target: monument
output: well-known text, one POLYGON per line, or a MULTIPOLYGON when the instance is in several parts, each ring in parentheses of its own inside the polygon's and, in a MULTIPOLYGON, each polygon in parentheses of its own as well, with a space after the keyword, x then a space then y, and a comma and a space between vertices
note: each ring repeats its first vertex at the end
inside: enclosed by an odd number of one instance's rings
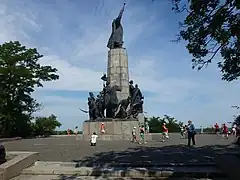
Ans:
POLYGON ((82 111, 89 114, 89 120, 83 122, 83 138, 88 140, 90 135, 94 132, 98 134, 102 134, 101 138, 105 140, 122 139, 130 139, 133 127, 139 127, 139 123, 138 118, 140 114, 143 114, 143 100, 144 98, 137 84, 136 83, 134 87, 133 80, 129 81, 128 56, 125 48, 123 48, 123 28, 121 22, 125 6, 125 2, 117 18, 113 20, 112 25, 112 31, 109 39, 107 45, 109 49, 108 54, 107 75, 105 74, 100 78, 103 82, 103 88, 101 92, 95 97, 93 93, 89 91, 88 104, 89 110, 87 111, 80 109, 82 111))

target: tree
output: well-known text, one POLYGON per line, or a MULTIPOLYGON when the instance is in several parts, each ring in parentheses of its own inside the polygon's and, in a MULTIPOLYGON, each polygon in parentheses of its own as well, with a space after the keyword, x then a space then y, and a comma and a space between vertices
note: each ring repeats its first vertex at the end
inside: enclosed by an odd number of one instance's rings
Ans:
POLYGON ((183 127, 184 126, 184 122, 179 121, 178 124, 179 127, 183 127))
POLYGON ((54 115, 52 115, 48 117, 36 117, 34 125, 34 131, 36 136, 50 136, 52 133, 53 135, 56 128, 61 126, 61 123, 57 121, 57 117, 54 115))
POLYGON ((187 41, 186 47, 191 55, 193 56, 192 62, 193 64, 193 69, 196 68, 200 70, 205 67, 220 53, 222 60, 219 60, 218 65, 221 71, 222 75, 222 79, 228 81, 232 81, 238 79, 240 75, 240 0, 188 0, 188 4, 182 4, 184 0, 172 0, 173 6, 173 10, 177 13, 185 11, 187 15, 184 21, 179 24, 181 28, 177 41, 183 40, 187 41))
POLYGON ((161 132, 161 128, 162 124, 160 117, 156 117, 154 116, 150 118, 149 119, 148 123, 149 121, 149 129, 151 133, 157 133, 161 132))
POLYGON ((149 118, 148 122, 151 134, 152 133, 158 133, 162 132, 163 128, 162 130, 163 123, 166 123, 166 125, 169 130, 169 132, 179 132, 180 130, 179 125, 177 125, 181 122, 179 122, 173 117, 167 116, 169 115, 164 115, 164 117, 163 118, 152 116, 154 117, 149 118))
POLYGON ((165 116, 163 118, 164 122, 166 122, 167 128, 168 128, 170 132, 179 132, 180 130, 180 126, 179 128, 178 121, 173 117, 171 117, 167 115, 163 115, 165 116))
POLYGON ((214 128, 212 127, 205 127, 207 128, 203 128, 203 132, 206 133, 214 133, 214 128))
POLYGON ((57 69, 50 66, 43 66, 39 64, 38 60, 44 56, 39 54, 35 48, 27 48, 23 46, 17 41, 13 42, 11 41, 0 45, 0 136, 10 137, 11 136, 27 136, 30 132, 31 125, 30 121, 32 118, 32 113, 38 110, 40 106, 36 101, 31 95, 35 87, 43 87, 42 82, 47 81, 57 80, 60 76, 56 75, 57 69))

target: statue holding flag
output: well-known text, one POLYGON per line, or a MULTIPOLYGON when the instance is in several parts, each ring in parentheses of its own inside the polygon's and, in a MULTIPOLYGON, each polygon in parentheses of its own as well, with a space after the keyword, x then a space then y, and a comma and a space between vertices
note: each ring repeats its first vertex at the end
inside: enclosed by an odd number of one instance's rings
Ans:
POLYGON ((120 48, 123 46, 123 28, 121 24, 121 19, 124 11, 125 3, 124 4, 117 18, 113 20, 112 25, 112 32, 110 38, 109 38, 107 46, 109 49, 120 48))

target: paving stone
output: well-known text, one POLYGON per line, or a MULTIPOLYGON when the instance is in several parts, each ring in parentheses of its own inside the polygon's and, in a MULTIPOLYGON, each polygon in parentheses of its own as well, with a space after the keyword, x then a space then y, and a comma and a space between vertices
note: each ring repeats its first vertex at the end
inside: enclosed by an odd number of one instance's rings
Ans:
MULTIPOLYGON (((155 166, 162 167, 168 164, 172 167, 178 166, 179 167, 198 167, 200 168, 204 166, 210 168, 215 166, 215 151, 221 151, 227 148, 227 145, 231 144, 232 140, 231 139, 224 140, 212 135, 197 135, 197 147, 190 148, 179 144, 186 144, 186 139, 180 139, 180 134, 170 134, 170 138, 168 142, 160 143, 161 135, 159 134, 152 135, 154 141, 148 141, 148 143, 143 145, 132 143, 128 141, 98 141, 96 147, 90 147, 89 142, 78 140, 77 142, 74 136, 65 137, 30 139, 3 143, 7 150, 16 151, 34 151, 40 153, 39 160, 42 161, 60 161, 67 162, 63 164, 55 162, 55 167, 59 168, 59 170, 48 168, 48 174, 52 175, 55 173, 61 173, 63 167, 70 169, 76 164, 79 166, 84 166, 95 167, 94 174, 100 174, 98 167, 102 166, 106 168, 101 175, 107 177, 111 174, 117 176, 121 176, 127 174, 135 177, 137 173, 142 176, 150 172, 154 174, 157 172, 149 170, 155 166), (126 171, 122 170, 114 171, 108 170, 109 167, 120 168, 122 165, 125 169, 132 166, 132 171, 126 171), (39 146, 33 146, 33 144, 46 144, 39 146), (148 168, 147 172, 143 167, 148 168), (69 162, 75 162, 73 163, 68 163, 69 162)), ((156 171, 163 175, 172 174, 176 174, 176 170, 174 173, 170 170, 166 169, 162 169, 161 171, 156 171)), ((67 174, 71 171, 76 173, 76 170, 68 170, 67 174)), ((200 175, 205 177, 204 172, 200 175)), ((229 149, 227 152, 233 151, 229 149)), ((188 169, 188 173, 191 174, 191 173, 188 169)))
POLYGON ((53 169, 49 167, 45 168, 47 167, 40 167, 34 166, 23 170, 22 172, 23 174, 38 175, 53 175, 54 173, 54 169, 53 169))
POLYGON ((40 175, 42 174, 49 175, 53 174, 58 175, 64 174, 65 175, 74 175, 76 174, 80 176, 93 176, 97 177, 101 176, 114 177, 135 177, 168 177, 172 176, 177 177, 183 177, 187 175, 191 177, 201 177, 224 176, 225 174, 212 167, 164 167, 158 168, 160 167, 144 168, 139 167, 137 168, 123 168, 125 167, 119 168, 121 167, 115 168, 106 168, 82 167, 76 168, 56 166, 35 166, 24 170, 22 174, 31 174, 40 175))

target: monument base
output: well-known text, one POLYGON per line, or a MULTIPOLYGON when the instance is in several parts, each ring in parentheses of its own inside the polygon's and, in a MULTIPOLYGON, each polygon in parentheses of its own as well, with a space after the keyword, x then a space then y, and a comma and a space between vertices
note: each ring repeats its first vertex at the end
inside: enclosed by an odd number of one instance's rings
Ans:
POLYGON ((94 121, 90 120, 84 121, 83 124, 83 139, 86 140, 90 140, 90 137, 94 131, 96 133, 99 135, 99 140, 131 140, 132 136, 132 131, 135 126, 136 128, 137 133, 139 133, 139 121, 136 119, 119 119, 105 118, 103 119, 99 119, 94 121), (100 128, 102 123, 104 123, 105 128, 105 132, 104 134, 99 131, 101 131, 100 128))

